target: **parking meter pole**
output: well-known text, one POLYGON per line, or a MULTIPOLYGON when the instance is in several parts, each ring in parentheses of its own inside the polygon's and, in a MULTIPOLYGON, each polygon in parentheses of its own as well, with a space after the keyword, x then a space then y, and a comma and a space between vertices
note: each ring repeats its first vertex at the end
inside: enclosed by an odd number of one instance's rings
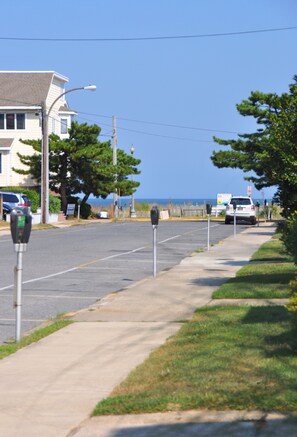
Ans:
POLYGON ((207 250, 210 250, 210 214, 208 214, 208 227, 207 242, 207 250))
POLYGON ((153 276, 156 277, 156 270, 157 270, 156 266, 157 260, 156 261, 157 257, 156 251, 157 253, 156 244, 157 246, 156 236, 157 228, 159 220, 159 211, 157 207, 158 206, 153 206, 150 212, 151 219, 151 223, 153 228, 153 276))
POLYGON ((209 203, 207 203, 206 206, 206 212, 208 216, 208 225, 207 242, 207 250, 211 249, 210 248, 210 218, 212 209, 212 205, 209 203))
POLYGON ((234 238, 236 235, 236 209, 234 209, 234 238))
POLYGON ((157 225, 153 225, 153 276, 156 277, 157 273, 157 238, 157 225))
POLYGON ((16 277, 16 282, 15 286, 16 292, 15 302, 16 316, 16 322, 15 339, 17 343, 20 341, 21 335, 21 306, 22 284, 22 273, 23 269, 22 264, 22 258, 23 252, 21 251, 17 251, 17 256, 16 277))

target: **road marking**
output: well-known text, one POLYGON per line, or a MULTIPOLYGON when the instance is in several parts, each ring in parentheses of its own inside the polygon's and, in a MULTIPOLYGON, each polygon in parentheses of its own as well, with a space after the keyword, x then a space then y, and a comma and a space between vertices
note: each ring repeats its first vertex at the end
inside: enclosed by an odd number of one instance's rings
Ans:
MULTIPOLYGON (((31 283, 57 276, 73 271, 77 270, 78 268, 79 267, 75 267, 64 271, 59 272, 49 275, 24 281, 21 283, 24 284, 31 283)), ((9 289, 14 287, 14 284, 8 286, 0 288, 0 291, 5 291, 3 290, 9 289)))
MULTIPOLYGON (((24 299, 29 298, 42 298, 49 299, 53 298, 62 299, 89 299, 93 300, 97 298, 97 295, 93 296, 72 296, 66 295, 68 296, 62 295, 51 295, 29 294, 23 293, 23 297, 24 299)), ((11 298, 11 295, 7 294, 0 294, 0 297, 6 297, 11 298)))
MULTIPOLYGON (((45 319, 22 319, 22 322, 36 322, 41 323, 39 322, 44 322, 45 319)), ((8 322, 15 321, 15 318, 0 318, 0 321, 6 321, 8 322)))
MULTIPOLYGON (((25 281, 22 282, 25 284, 32 283, 51 278, 71 272, 83 268, 87 267, 100 261, 105 261, 135 253, 142 250, 147 248, 149 246, 144 246, 125 252, 94 260, 84 264, 82 264, 76 267, 59 272, 25 281)), ((162 244, 168 241, 181 237, 182 235, 175 235, 175 236, 168 238, 157 243, 158 244, 162 244)), ((13 284, 0 288, 0 291, 8 290, 14 287, 14 284, 13 284)), ((183 234, 184 235, 189 234, 194 234, 198 231, 190 231, 183 234)), ((198 230, 199 231, 207 229, 207 226, 198 230)), ((216 224, 210 227, 220 226, 216 224)))
POLYGON ((171 237, 164 240, 158 242, 158 244, 161 244, 171 240, 175 239, 179 237, 181 237, 181 235, 177 235, 172 237, 171 237))
MULTIPOLYGON (((37 282, 42 280, 47 279, 61 275, 83 268, 96 263, 100 261, 103 261, 126 255, 133 253, 135 253, 145 248, 146 247, 139 247, 141 248, 134 249, 123 253, 117 254, 102 258, 94 260, 88 263, 82 264, 76 267, 59 272, 48 275, 41 277, 36 278, 25 281, 23 281, 23 285, 25 284, 37 282)), ((13 284, 0 288, 0 291, 2 291, 13 288, 15 284, 13 284)))

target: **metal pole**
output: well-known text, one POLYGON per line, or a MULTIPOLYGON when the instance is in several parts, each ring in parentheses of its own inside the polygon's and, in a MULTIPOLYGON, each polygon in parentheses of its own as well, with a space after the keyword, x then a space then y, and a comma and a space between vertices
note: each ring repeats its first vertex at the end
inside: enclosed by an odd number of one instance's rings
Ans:
POLYGON ((49 174, 48 167, 49 169, 49 160, 48 125, 48 116, 46 112, 46 105, 43 101, 42 108, 42 157, 41 192, 41 222, 44 224, 48 222, 49 208, 48 201, 49 203, 49 192, 48 188, 49 174))
POLYGON ((15 336, 16 342, 20 342, 21 332, 21 304, 22 282, 22 255, 23 255, 22 251, 18 251, 17 254, 16 278, 16 285, 15 283, 16 291, 15 307, 16 309, 16 327, 15 336))
POLYGON ((156 277, 156 270, 157 270, 156 266, 157 262, 157 250, 156 245, 157 247, 156 240, 156 236, 157 226, 155 225, 153 225, 153 276, 156 277))
POLYGON ((236 235, 236 209, 234 209, 234 238, 236 235))
MULTIPOLYGON (((117 166, 117 143, 116 124, 116 118, 115 114, 112 118, 112 137, 113 157, 113 165, 116 166, 117 166)), ((115 187, 113 196, 114 206, 114 217, 117 218, 118 216, 117 194, 117 188, 115 187)), ((115 174, 115 185, 117 182, 117 174, 115 174)))
POLYGON ((208 214, 208 227, 207 242, 207 250, 210 250, 210 214, 208 214))
MULTIPOLYGON (((134 197, 134 192, 133 187, 132 187, 131 204, 131 208, 130 215, 132 218, 136 218, 135 206, 134 197)), ((132 143, 130 150, 132 156, 133 156, 135 149, 132 143)), ((131 175, 132 186, 133 185, 134 180, 133 176, 133 172, 131 175)))

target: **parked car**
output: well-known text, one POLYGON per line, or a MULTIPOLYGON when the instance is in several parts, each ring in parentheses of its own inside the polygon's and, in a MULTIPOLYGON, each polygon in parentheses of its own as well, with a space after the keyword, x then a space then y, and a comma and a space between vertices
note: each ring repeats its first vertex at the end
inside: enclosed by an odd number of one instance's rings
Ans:
POLYGON ((6 219, 6 215, 11 212, 11 210, 15 208, 16 207, 26 208, 31 205, 30 204, 30 200, 24 194, 20 193, 8 192, 4 191, 0 191, 0 195, 2 195, 3 201, 3 218, 6 219))
POLYGON ((7 205, 3 205, 2 217, 4 221, 5 219, 6 221, 6 217, 8 213, 9 215, 12 209, 7 205))
POLYGON ((236 204, 236 220, 242 220, 247 221, 254 226, 256 223, 256 210, 253 201, 250 197, 246 196, 232 196, 229 203, 226 207, 225 224, 229 224, 234 221, 234 204, 236 204))

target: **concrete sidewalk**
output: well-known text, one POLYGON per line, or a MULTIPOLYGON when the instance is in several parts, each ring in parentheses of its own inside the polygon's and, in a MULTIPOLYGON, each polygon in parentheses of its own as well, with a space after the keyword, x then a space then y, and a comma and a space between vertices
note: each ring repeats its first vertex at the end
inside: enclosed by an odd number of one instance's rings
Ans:
POLYGON ((75 323, 28 347, 0 361, 0 437, 20 436, 24 437, 45 436, 79 436, 139 436, 236 435, 249 436, 250 429, 248 424, 257 424, 257 436, 267 435, 258 432, 270 428, 270 435, 280 435, 293 436, 293 420, 278 416, 270 416, 263 427, 264 417, 260 412, 249 413, 239 412, 223 412, 212 413, 200 411, 133 416, 88 418, 97 401, 102 399, 156 348, 180 328, 178 320, 189 319, 196 308, 211 303, 212 292, 227 279, 234 276, 237 270, 248 261, 252 253, 274 233, 273 225, 267 224, 260 227, 252 227, 236 237, 230 237, 207 252, 199 253, 185 259, 179 265, 155 278, 148 278, 130 286, 122 292, 109 295, 91 307, 81 311, 72 317, 75 323), (276 423, 285 430, 278 434, 273 434, 276 423))

